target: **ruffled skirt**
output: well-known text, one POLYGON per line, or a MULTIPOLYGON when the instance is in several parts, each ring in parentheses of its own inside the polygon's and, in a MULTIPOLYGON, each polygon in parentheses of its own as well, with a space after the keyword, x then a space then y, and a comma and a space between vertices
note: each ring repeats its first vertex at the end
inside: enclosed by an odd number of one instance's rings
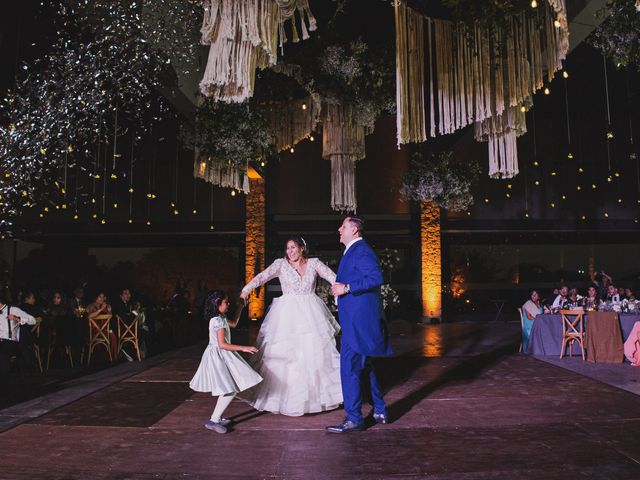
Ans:
POLYGON ((198 368, 190 383, 190 388, 198 392, 209 392, 214 396, 225 395, 242 392, 254 386, 262 381, 262 377, 252 369, 242 357, 236 352, 222 349, 215 345, 209 344, 205 350, 198 368))
POLYGON ((239 398, 246 400, 257 410, 294 416, 336 409, 343 401, 340 376, 340 355, 336 348, 335 337, 340 328, 326 306, 316 294, 298 295, 285 295, 275 298, 261 327, 257 341, 258 353, 249 359, 249 363, 265 380, 248 391, 240 393, 239 398))

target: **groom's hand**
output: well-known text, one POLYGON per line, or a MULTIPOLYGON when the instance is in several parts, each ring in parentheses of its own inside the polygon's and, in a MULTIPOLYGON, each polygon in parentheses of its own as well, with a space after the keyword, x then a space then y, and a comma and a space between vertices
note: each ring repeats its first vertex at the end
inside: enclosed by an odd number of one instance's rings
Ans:
POLYGON ((344 295, 346 293, 346 289, 345 284, 338 282, 337 282, 332 285, 332 291, 333 295, 337 297, 340 296, 344 295))

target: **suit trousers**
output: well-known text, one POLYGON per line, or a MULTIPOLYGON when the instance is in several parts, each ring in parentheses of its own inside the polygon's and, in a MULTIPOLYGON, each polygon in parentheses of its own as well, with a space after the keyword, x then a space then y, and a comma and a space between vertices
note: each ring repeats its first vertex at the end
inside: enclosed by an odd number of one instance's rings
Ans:
POLYGON ((374 409, 374 413, 386 413, 386 407, 378 381, 370 358, 357 352, 350 348, 348 344, 342 342, 340 355, 341 371, 341 379, 344 401, 344 407, 347 419, 357 424, 362 424, 364 421, 362 414, 362 410, 363 392, 363 386, 366 385, 370 388, 370 394, 374 409), (368 374, 368 382, 363 382, 365 374, 368 374))

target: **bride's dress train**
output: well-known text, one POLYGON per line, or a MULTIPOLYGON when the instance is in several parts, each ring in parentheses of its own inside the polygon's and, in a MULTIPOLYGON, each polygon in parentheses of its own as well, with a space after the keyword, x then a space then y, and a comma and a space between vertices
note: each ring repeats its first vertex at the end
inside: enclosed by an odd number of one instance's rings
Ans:
POLYGON ((284 294, 274 300, 262 324, 257 341, 258 352, 249 359, 250 365, 263 377, 263 381, 254 387, 237 395, 258 410, 294 416, 336 409, 343 402, 340 377, 340 356, 336 348, 335 337, 340 328, 324 303, 314 292, 317 275, 331 283, 335 282, 335 274, 318 259, 313 258, 308 260, 305 272, 302 276, 284 259, 279 259, 257 276, 245 287, 244 291, 253 290, 278 275, 284 294))

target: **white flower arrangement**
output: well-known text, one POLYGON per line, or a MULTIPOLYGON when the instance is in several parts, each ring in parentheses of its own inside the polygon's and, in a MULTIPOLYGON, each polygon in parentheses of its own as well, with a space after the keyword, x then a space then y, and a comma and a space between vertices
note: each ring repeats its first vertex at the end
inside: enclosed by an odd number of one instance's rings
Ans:
POLYGON ((474 161, 467 162, 463 165, 457 162, 452 162, 452 152, 445 152, 438 155, 433 155, 426 159, 420 154, 415 154, 412 159, 410 170, 404 177, 400 192, 401 196, 406 200, 413 200, 421 202, 431 201, 436 203, 442 208, 452 211, 463 211, 469 208, 474 202, 471 187, 474 181, 478 178, 480 171, 478 164, 474 161))

